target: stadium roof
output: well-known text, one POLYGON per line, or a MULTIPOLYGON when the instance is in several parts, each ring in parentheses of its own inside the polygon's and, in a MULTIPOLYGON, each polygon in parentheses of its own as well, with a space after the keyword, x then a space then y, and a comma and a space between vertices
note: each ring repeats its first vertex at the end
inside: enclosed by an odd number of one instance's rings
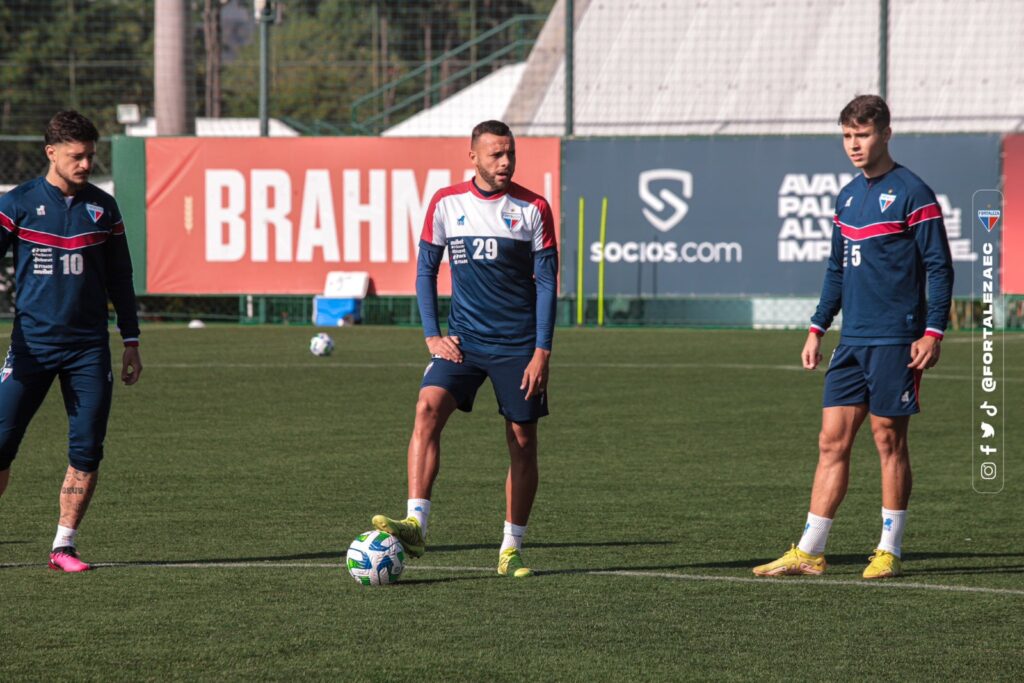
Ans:
POLYGON ((488 119, 502 119, 512 97, 518 87, 520 79, 526 67, 525 62, 503 67, 444 100, 435 106, 420 112, 382 133, 383 136, 398 137, 424 136, 457 137, 467 137, 476 124, 488 119))
MULTIPOLYGON (((723 3, 704 0, 576 0, 574 134, 579 135, 635 135, 835 133, 838 110, 855 95, 879 92, 879 4, 860 0, 731 0, 723 3)), ((1019 50, 1019 30, 1024 24, 1024 2, 1013 0, 978 0, 969 4, 944 0, 890 0, 888 95, 897 132, 999 132, 1024 130, 1024 50, 1019 50)), ((564 133, 564 0, 557 1, 525 65, 498 72, 385 133, 389 135, 462 135, 476 121, 491 117, 503 118, 520 135, 560 135, 564 133)))

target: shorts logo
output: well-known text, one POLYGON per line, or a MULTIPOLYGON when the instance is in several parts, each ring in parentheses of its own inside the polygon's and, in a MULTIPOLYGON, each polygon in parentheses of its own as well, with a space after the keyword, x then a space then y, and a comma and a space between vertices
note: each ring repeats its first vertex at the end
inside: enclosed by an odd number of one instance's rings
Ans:
POLYGON ((884 193, 879 196, 880 211, 883 212, 887 210, 894 202, 896 198, 896 196, 892 194, 884 193))
POLYGON ((87 203, 86 205, 86 209, 90 217, 94 223, 98 223, 100 219, 104 214, 104 209, 98 205, 87 203))
POLYGON ((13 367, 5 366, 0 372, 0 383, 4 382, 10 377, 13 372, 13 367))
POLYGON ((424 371, 423 375, 426 376, 426 375, 430 370, 433 366, 434 362, 430 362, 424 371))
POLYGON ((901 397, 901 403, 905 404, 910 402, 911 400, 910 396, 909 391, 904 391, 901 397))
POLYGON ((996 226, 1001 216, 1001 210, 977 210, 978 219, 986 230, 986 231, 991 232, 996 226))
POLYGON ((502 218, 509 230, 514 231, 521 227, 522 222, 522 218, 521 214, 513 212, 502 212, 502 218))

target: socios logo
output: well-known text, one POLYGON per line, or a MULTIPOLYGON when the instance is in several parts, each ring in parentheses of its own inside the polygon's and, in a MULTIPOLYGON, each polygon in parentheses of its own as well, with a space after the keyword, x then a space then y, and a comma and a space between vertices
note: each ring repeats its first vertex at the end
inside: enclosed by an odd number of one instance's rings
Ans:
POLYGON ((643 216, 659 231, 666 232, 678 225, 685 217, 689 208, 686 199, 691 199, 693 195, 693 178, 690 172, 678 169, 650 169, 639 174, 639 195, 646 207, 642 209, 643 216), (652 185, 661 185, 657 192, 652 191, 652 185), (666 215, 666 209, 672 210, 666 215))

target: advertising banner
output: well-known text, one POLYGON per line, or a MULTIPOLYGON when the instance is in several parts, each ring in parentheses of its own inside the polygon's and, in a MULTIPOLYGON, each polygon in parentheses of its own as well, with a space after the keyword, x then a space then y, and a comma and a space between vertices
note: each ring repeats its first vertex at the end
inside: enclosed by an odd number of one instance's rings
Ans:
MULTIPOLYGON (((473 176, 466 139, 330 138, 267 139, 155 138, 146 141, 147 294, 320 294, 329 271, 368 271, 371 294, 414 295, 418 242, 426 209, 435 191, 473 176)), ((514 181, 548 198, 555 216, 559 217, 560 143, 557 138, 524 138, 516 140, 518 162, 514 181)), ((439 279, 439 293, 450 293, 449 267, 444 263, 439 279)))
POLYGON ((1024 294, 1024 135, 1009 135, 1004 138, 1004 166, 1003 207, 1005 213, 1002 236, 1003 243, 1002 264, 1002 294, 1024 294))
MULTIPOLYGON (((836 136, 744 137, 657 139, 594 139, 565 141, 563 150, 565 183, 562 270, 562 291, 575 293, 579 259, 579 199, 584 198, 583 290, 590 295, 598 290, 598 263, 605 257, 605 294, 635 296, 694 295, 818 295, 829 254, 835 198, 857 171, 846 158, 837 126, 836 136), (602 199, 607 198, 606 241, 603 250, 599 241, 602 199)), ((979 189, 998 187, 1000 139, 998 135, 962 135, 894 136, 890 148, 894 158, 921 177, 935 191, 945 221, 956 272, 955 295, 969 295, 972 288, 971 265, 978 255, 972 250, 969 225, 972 193, 979 189)))

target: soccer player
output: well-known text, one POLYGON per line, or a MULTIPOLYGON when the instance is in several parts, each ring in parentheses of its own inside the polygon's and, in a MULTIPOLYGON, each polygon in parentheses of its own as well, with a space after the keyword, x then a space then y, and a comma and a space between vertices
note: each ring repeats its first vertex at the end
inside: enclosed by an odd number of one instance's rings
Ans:
POLYGON ((820 340, 841 308, 844 316, 840 339, 826 370, 818 460, 806 523, 800 541, 776 561, 754 568, 755 575, 820 574, 826 569, 824 550, 833 519, 847 489, 851 450, 858 429, 868 416, 881 463, 882 521, 881 539, 862 575, 867 579, 894 577, 901 573, 901 548, 911 488, 908 430, 910 416, 920 411, 918 387, 924 370, 936 366, 949 313, 954 274, 942 214, 932 190, 917 176, 893 160, 887 147, 891 136, 889 109, 882 97, 867 95, 854 98, 840 113, 844 148, 853 165, 863 171, 837 195, 831 251, 820 298, 801 356, 804 369, 814 370, 821 360, 820 340))
POLYGON ((89 182, 98 134, 94 124, 76 111, 60 111, 50 120, 45 133, 45 152, 50 164, 46 175, 22 184, 0 197, 0 258, 11 248, 15 260, 16 311, 10 348, 0 374, 0 495, 8 485, 11 466, 27 427, 56 377, 59 381, 69 422, 68 466, 59 497, 59 521, 48 564, 52 570, 81 573, 91 568, 77 556, 76 535, 96 486, 112 395, 112 372, 108 334, 108 297, 113 304, 124 345, 121 378, 126 385, 136 384, 143 370, 138 347, 139 331, 130 257, 120 213, 113 198, 89 182))
POLYGON ((516 161, 515 141, 508 125, 498 121, 484 121, 473 129, 469 157, 475 168, 474 179, 437 191, 429 204, 419 245, 416 287, 426 344, 432 359, 425 372, 417 402, 413 432, 408 449, 408 490, 407 517, 399 520, 376 515, 372 525, 399 537, 410 556, 419 557, 424 553, 432 486, 439 471, 441 432, 454 410, 471 411, 477 389, 489 377, 504 424, 511 462, 505 484, 507 507, 498 567, 499 575, 521 578, 533 575, 521 557, 521 547, 538 484, 537 422, 548 414, 547 387, 556 301, 557 256, 554 221, 546 199, 512 182, 516 161), (447 335, 442 334, 438 325, 437 274, 446 248, 451 269, 452 293, 447 335))

